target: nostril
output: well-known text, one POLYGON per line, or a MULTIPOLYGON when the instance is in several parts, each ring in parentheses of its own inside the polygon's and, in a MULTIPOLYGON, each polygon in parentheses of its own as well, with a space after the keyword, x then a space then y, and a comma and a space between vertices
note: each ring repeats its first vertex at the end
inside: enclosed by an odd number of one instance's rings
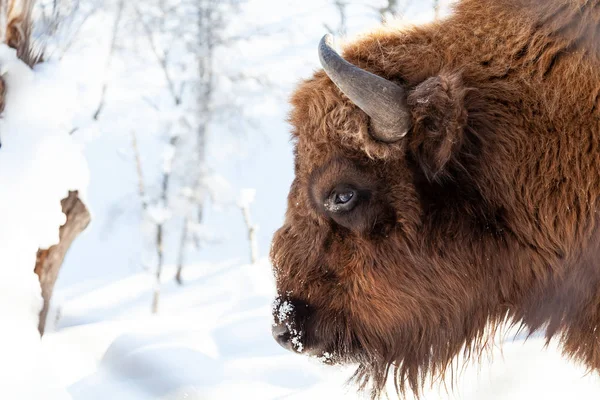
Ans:
POLYGON ((287 350, 293 350, 293 347, 291 339, 291 333, 286 325, 275 325, 272 329, 272 333, 274 338, 278 344, 287 350))

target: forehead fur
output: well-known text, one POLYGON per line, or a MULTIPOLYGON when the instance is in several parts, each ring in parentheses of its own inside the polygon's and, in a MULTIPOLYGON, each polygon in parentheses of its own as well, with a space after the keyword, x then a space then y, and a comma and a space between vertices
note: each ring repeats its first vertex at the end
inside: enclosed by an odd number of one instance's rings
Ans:
MULTIPOLYGON (((578 14, 587 1, 579 0, 570 2, 521 0, 484 1, 480 0, 465 0, 459 2, 451 25, 438 29, 444 21, 416 27, 385 27, 345 46, 342 53, 346 60, 357 66, 401 85, 409 92, 426 79, 445 71, 454 71, 462 76, 465 85, 476 87, 501 106, 519 97, 524 109, 537 108, 550 116, 566 111, 558 106, 561 100, 580 98, 582 93, 596 91, 598 79, 594 77, 595 66, 590 66, 590 56, 598 58, 597 52, 574 50, 585 47, 591 49, 588 42, 598 43, 600 31, 581 32, 582 28, 560 25, 561 20, 553 17, 556 13, 568 14, 566 18, 588 19, 590 15, 578 14), (556 28, 566 37, 564 41, 551 42, 556 28), (541 21, 546 25, 535 30, 532 21, 541 21), (572 60, 567 64, 560 60, 566 53, 572 60), (502 41, 488 40, 499 36, 502 41), (557 70, 556 74, 548 75, 550 70, 557 70)), ((303 170, 324 164, 331 155, 387 160, 402 157, 407 139, 390 145, 376 141, 369 136, 369 118, 336 87, 323 71, 319 70, 309 79, 301 83, 291 97, 292 110, 289 118, 296 143, 297 173, 302 174, 303 170)), ((526 115, 513 116, 512 121, 516 123, 518 118, 534 119, 526 115)), ((580 24, 585 28, 597 24, 580 24)))
MULTIPOLYGON (((319 70, 309 79, 301 83, 291 97, 292 110, 289 118, 296 141, 296 152, 303 157, 307 157, 315 164, 321 164, 333 154, 340 153, 347 156, 361 156, 376 160, 384 160, 402 150, 406 143, 402 141, 392 144, 382 143, 371 138, 369 134, 369 117, 347 98, 333 83, 323 70, 319 70)), ((386 28, 370 34, 344 48, 343 55, 345 59, 361 68, 401 84, 406 83, 394 66, 394 60, 398 55, 388 51, 397 39, 398 29, 386 28), (373 49, 383 44, 388 50, 380 50, 381 58, 373 59, 373 49)), ((416 75, 424 77, 429 73, 429 68, 425 68, 416 75)))

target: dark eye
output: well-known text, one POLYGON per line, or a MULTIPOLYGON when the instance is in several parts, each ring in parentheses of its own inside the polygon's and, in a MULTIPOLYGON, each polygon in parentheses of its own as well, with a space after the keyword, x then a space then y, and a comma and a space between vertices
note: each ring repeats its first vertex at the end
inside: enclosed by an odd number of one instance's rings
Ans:
POLYGON ((354 192, 349 190, 341 193, 336 193, 335 199, 334 200, 335 204, 339 204, 340 205, 348 203, 354 196, 354 192))
POLYGON ((351 188, 345 187, 341 187, 333 190, 325 200, 324 207, 330 212, 335 213, 346 212, 352 210, 358 201, 357 194, 355 190, 351 188))

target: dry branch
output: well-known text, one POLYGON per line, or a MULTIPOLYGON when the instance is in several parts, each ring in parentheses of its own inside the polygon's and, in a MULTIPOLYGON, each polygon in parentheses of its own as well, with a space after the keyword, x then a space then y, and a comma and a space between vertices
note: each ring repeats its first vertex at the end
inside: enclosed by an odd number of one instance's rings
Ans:
POLYGON ((17 50, 17 57, 30 66, 32 66, 41 61, 42 55, 39 49, 35 49, 31 40, 32 26, 32 12, 34 4, 34 0, 9 0, 6 17, 6 27, 2 39, 5 44, 17 50))
POLYGON ((65 256, 72 243, 75 239, 88 225, 91 219, 90 214, 86 207, 80 199, 77 191, 71 191, 66 199, 62 200, 61 203, 63 212, 66 216, 66 223, 59 230, 59 236, 60 240, 58 244, 47 249, 38 249, 35 272, 39 277, 44 303, 43 308, 40 314, 40 319, 38 328, 41 335, 44 333, 49 306, 55 283, 65 256))

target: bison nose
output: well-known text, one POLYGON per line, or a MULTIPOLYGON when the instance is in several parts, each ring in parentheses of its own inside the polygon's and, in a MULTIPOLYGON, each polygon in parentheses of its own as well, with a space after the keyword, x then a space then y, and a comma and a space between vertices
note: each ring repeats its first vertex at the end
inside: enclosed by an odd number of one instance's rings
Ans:
POLYGON ((288 327, 284 324, 273 325, 272 334, 276 342, 285 349, 291 351, 293 350, 292 337, 291 333, 288 327))

